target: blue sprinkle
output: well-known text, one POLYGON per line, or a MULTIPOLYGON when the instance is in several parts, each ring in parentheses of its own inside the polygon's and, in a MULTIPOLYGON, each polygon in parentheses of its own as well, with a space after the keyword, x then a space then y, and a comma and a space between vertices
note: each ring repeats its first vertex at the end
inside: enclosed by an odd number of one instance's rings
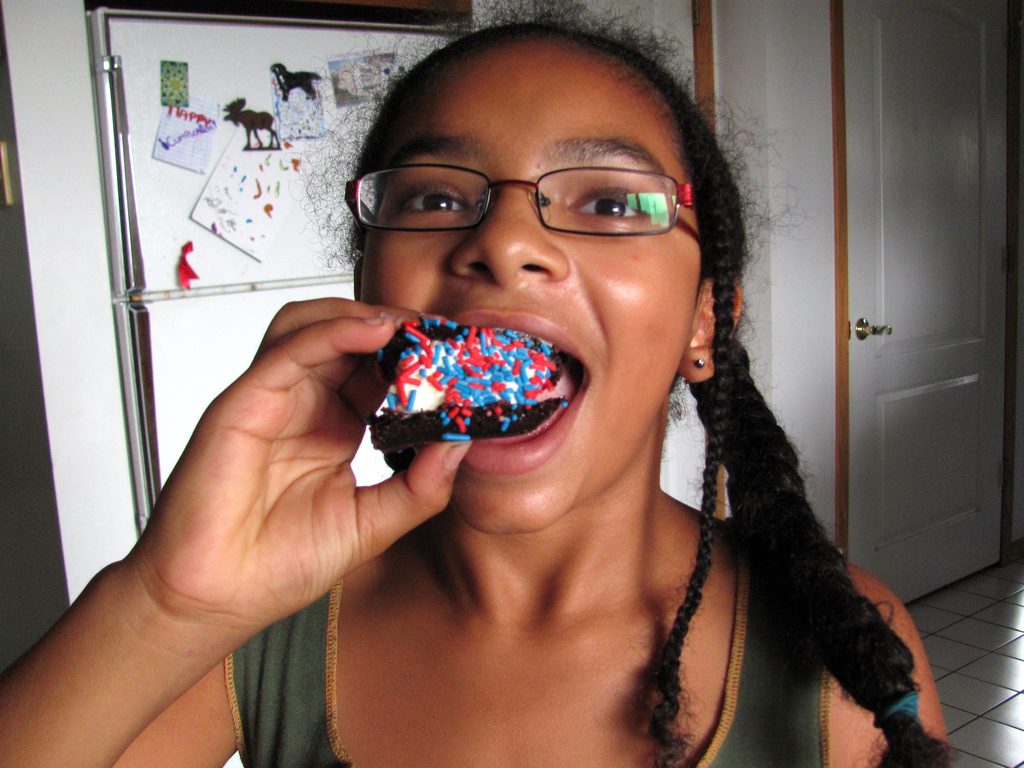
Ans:
POLYGON ((397 403, 397 399, 394 394, 388 393, 387 398, 388 407, 395 410, 397 403))
POLYGON ((412 389, 408 397, 407 411, 412 412, 414 409, 414 407, 417 391, 418 390, 412 389))
POLYGON ((511 420, 507 417, 502 420, 501 429, 502 432, 506 432, 511 422, 511 420))
POLYGON ((471 437, 468 435, 460 433, 453 433, 450 432, 441 434, 441 439, 445 441, 470 441, 471 437))
POLYGON ((384 355, 384 350, 383 349, 379 349, 376 353, 376 358, 379 362, 380 361, 382 360, 384 355))
POLYGON ((418 346, 420 343, 420 339, 416 336, 409 332, 405 333, 406 338, 418 346))

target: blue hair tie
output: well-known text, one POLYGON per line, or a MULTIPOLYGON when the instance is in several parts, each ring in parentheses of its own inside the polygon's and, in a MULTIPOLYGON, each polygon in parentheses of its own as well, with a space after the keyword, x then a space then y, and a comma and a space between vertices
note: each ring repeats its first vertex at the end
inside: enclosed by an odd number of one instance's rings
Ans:
POLYGON ((880 727, 892 718, 896 716, 905 716, 915 720, 918 720, 918 712, 919 696, 916 691, 911 691, 903 695, 889 706, 880 714, 876 716, 875 723, 876 727, 880 727))

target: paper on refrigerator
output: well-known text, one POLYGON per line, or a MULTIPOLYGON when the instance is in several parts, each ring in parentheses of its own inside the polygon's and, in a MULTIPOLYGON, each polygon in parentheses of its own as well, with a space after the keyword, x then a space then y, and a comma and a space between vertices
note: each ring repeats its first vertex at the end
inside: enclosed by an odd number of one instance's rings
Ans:
POLYGON ((210 177, 191 214, 191 219, 258 261, 264 260, 291 207, 300 193, 299 176, 301 157, 297 147, 284 141, 282 150, 244 150, 245 131, 237 129, 210 177))

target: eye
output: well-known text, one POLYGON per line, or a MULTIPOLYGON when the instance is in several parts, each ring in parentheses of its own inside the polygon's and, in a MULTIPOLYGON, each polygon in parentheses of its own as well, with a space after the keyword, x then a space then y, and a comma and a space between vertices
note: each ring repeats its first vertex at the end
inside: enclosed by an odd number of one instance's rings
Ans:
POLYGON ((434 213, 457 212, 465 210, 470 206, 463 193, 453 189, 433 188, 411 188, 404 190, 396 205, 397 210, 415 212, 434 213))
POLYGON ((577 203, 573 206, 573 210, 580 214, 624 218, 638 215, 636 200, 636 195, 628 193, 623 189, 601 189, 599 190, 591 190, 579 196, 577 203))

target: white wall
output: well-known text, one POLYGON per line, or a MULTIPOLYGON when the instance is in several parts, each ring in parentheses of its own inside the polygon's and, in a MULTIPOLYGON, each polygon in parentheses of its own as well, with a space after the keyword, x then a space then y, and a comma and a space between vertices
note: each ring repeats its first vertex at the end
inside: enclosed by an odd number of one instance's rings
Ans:
POLYGON ((830 533, 834 527, 835 489, 835 447, 834 237, 829 16, 827 0, 715 0, 715 38, 716 84, 723 117, 719 128, 728 140, 732 135, 746 161, 748 191, 768 220, 755 226, 755 262, 746 282, 747 316, 750 322, 748 337, 756 378, 799 451, 813 508, 830 533))
MULTIPOLYGON (((0 671, 18 657, 52 624, 68 605, 42 391, 22 205, 16 195, 12 205, 0 205, 0 240, 4 245, 0 268, 0 353, 5 368, 0 379, 0 470, 0 617, 17 617, 16 621, 0 619, 0 671)), ((0 139, 6 140, 11 151, 10 170, 14 177, 13 188, 18 189, 17 145, 6 58, 0 57, 0 139)))
MULTIPOLYGON (((649 26, 678 41, 680 58, 692 66, 693 56, 691 7, 689 0, 633 0, 628 6, 628 18, 642 24, 649 26)), ((612 18, 621 17, 626 7, 620 0, 584 0, 587 7, 612 18)))
POLYGON ((84 13, 81 0, 1 0, 22 177, 21 190, 52 465, 68 589, 73 599, 97 570, 124 555, 135 539, 107 266, 93 102, 84 13))

